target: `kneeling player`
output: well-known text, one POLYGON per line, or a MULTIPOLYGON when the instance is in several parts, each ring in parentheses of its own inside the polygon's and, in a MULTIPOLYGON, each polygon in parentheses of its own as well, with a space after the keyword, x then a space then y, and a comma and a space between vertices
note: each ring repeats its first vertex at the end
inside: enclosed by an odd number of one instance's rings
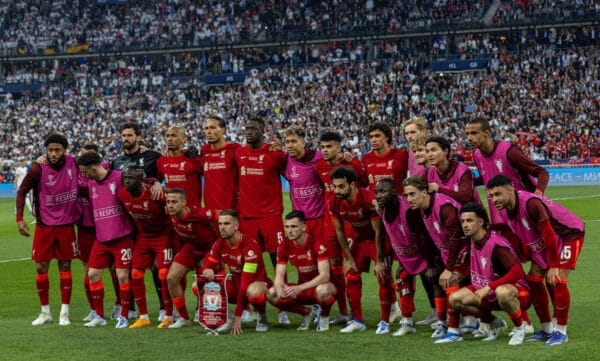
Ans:
MULTIPOLYGON (((486 340, 494 340, 497 336, 489 326, 490 322, 500 324, 499 320, 492 315, 491 310, 503 310, 508 314, 514 326, 513 334, 509 341, 509 345, 517 345, 523 343, 525 332, 525 324, 521 314, 530 306, 529 290, 522 267, 515 252, 506 238, 493 231, 488 231, 489 223, 487 213, 481 205, 473 203, 468 203, 461 207, 461 223, 464 234, 471 239, 471 280, 472 284, 455 292, 450 295, 450 304, 455 309, 468 314, 479 314, 481 318, 480 333, 488 333, 486 340)), ((459 330, 448 329, 448 335, 453 334, 453 341, 463 340, 459 330)))
POLYGON ((220 237, 213 246, 206 260, 202 274, 207 280, 212 281, 215 273, 223 264, 227 265, 232 276, 232 281, 227 283, 227 291, 229 303, 236 304, 235 312, 228 313, 228 321, 216 330, 219 332, 225 332, 231 330, 231 334, 242 334, 241 316, 248 303, 252 303, 259 315, 256 325, 256 332, 266 332, 268 328, 266 312, 266 293, 272 282, 267 276, 260 246, 255 240, 250 239, 239 231, 239 216, 237 212, 232 210, 224 210, 219 213, 218 222, 220 237))
POLYGON ((292 211, 285 216, 285 227, 288 235, 279 245, 277 251, 277 264, 274 285, 267 293, 268 300, 278 308, 300 314, 304 316, 303 321, 297 330, 308 330, 312 319, 315 315, 312 310, 303 306, 317 304, 321 306, 320 319, 317 326, 317 331, 325 331, 329 329, 329 317, 332 304, 335 300, 336 289, 330 281, 330 266, 326 248, 321 242, 310 238, 306 232, 305 217, 302 211, 292 211), (288 260, 296 268, 298 275, 298 284, 289 284, 285 282, 288 260))

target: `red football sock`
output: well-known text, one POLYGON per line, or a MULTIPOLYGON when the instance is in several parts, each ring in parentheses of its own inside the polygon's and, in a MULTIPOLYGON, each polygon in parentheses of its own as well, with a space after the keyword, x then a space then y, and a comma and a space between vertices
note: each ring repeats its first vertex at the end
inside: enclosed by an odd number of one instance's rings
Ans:
POLYGON ((361 275, 357 273, 353 272, 349 272, 346 276, 347 295, 350 306, 353 314, 353 318, 363 323, 362 307, 361 303, 362 293, 362 282, 361 275))
POLYGON ((89 278, 85 277, 84 278, 84 288, 85 294, 89 304, 90 308, 90 309, 94 309, 94 306, 92 296, 90 289, 90 283, 89 278))
POLYGON ((117 273, 111 273, 111 277, 113 286, 115 293, 116 300, 115 301, 115 305, 121 304, 121 300, 120 287, 117 275, 115 274, 117 273))
POLYGON ((453 309, 450 305, 449 300, 449 296, 460 288, 458 285, 454 285, 447 288, 445 290, 447 296, 446 298, 447 302, 447 306, 446 306, 449 318, 448 321, 448 326, 451 328, 458 328, 460 325, 460 313, 453 309))
POLYGON ((381 312, 381 321, 389 322, 390 311, 392 304, 397 301, 395 292, 392 283, 391 277, 387 277, 383 280, 379 280, 379 300, 381 312))
POLYGON ((159 279, 161 283, 161 289, 164 307, 166 316, 173 316, 173 305, 171 297, 168 288, 167 280, 168 268, 162 268, 158 270, 159 279))
POLYGON ((71 270, 66 272, 60 272, 60 281, 61 299, 61 303, 64 304, 70 304, 71 295, 72 293, 72 274, 71 270))
POLYGON ((332 280, 337 290, 336 299, 337 300, 339 313, 346 315, 348 314, 348 311, 346 299, 346 281, 344 273, 344 269, 343 265, 338 265, 334 266, 331 266, 332 274, 332 280))
POLYGON ((297 301, 291 298, 286 298, 284 299, 280 298, 273 304, 281 310, 299 314, 304 316, 310 313, 309 309, 297 303, 297 301))
POLYGON ((331 296, 327 299, 323 301, 317 298, 316 299, 317 303, 321 306, 321 316, 328 317, 330 316, 331 308, 336 299, 333 295, 329 295, 331 296))
POLYGON ((547 291, 544 282, 544 278, 540 276, 531 275, 527 275, 527 280, 530 287, 530 293, 533 305, 536 313, 541 323, 547 323, 551 322, 551 318, 549 308, 549 299, 547 291))
POLYGON ((177 310, 179 314, 179 316, 187 320, 189 320, 189 315, 186 306, 185 295, 183 295, 179 297, 172 298, 173 305, 177 310))
POLYGON ((567 325, 568 321, 568 316, 570 308, 570 292, 568 288, 568 284, 567 279, 562 279, 557 281, 554 287, 554 316, 557 320, 557 325, 563 326, 567 325))
POLYGON ((520 309, 518 311, 513 314, 508 314, 512 322, 515 327, 521 327, 523 323, 522 312, 520 309))
POLYGON ((531 320, 530 318, 527 310, 520 310, 522 311, 522 315, 523 321, 527 323, 527 324, 531 324, 531 320))
POLYGON ((436 306, 436 311, 438 315, 438 320, 444 322, 446 322, 447 314, 447 309, 448 305, 447 298, 445 297, 435 297, 434 299, 436 306))
POLYGON ((248 301, 254 308, 259 314, 264 314, 266 310, 266 296, 265 294, 261 294, 258 296, 252 297, 248 297, 248 301))
POLYGON ((120 315, 123 317, 128 318, 129 311, 131 302, 131 285, 130 281, 126 281, 128 282, 122 283, 120 285, 120 289, 119 289, 121 301, 121 311, 120 315))
POLYGON ((104 289, 102 280, 94 282, 90 280, 90 290, 92 297, 95 311, 99 316, 104 317, 104 289))
POLYGON ((416 289, 414 283, 414 277, 409 275, 406 271, 402 271, 397 280, 396 287, 400 297, 400 305, 402 316, 407 318, 412 317, 412 313, 416 310, 414 302, 414 296, 416 289))
POLYGON ((37 291, 40 303, 41 306, 45 306, 49 305, 49 283, 48 274, 46 273, 40 274, 42 273, 36 273, 36 283, 37 291))
POLYGON ((132 281, 133 293, 135 298, 135 302, 138 307, 140 315, 148 315, 146 296, 146 289, 144 279, 144 270, 136 269, 132 269, 132 281))

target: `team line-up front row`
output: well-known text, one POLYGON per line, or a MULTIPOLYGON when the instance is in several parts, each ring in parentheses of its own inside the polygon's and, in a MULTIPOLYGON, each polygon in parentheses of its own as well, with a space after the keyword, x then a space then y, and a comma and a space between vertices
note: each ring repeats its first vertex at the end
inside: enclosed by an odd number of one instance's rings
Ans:
MULTIPOLYGON (((85 327, 106 326, 102 269, 116 269, 121 310, 116 328, 150 327, 143 271, 157 267, 165 316, 158 328, 179 328, 191 325, 185 299, 186 274, 192 271, 210 281, 227 266, 233 279, 226 284, 230 303, 237 305, 219 331, 242 332, 242 313, 251 305, 257 313, 256 332, 267 332, 266 303, 303 316, 298 330, 308 330, 314 318, 317 331, 327 331, 330 325, 343 321, 342 333, 366 330, 362 309, 362 273, 368 272, 372 261, 379 286, 381 317, 376 334, 390 333, 390 323, 401 314, 400 327, 393 335, 400 336, 416 332, 413 320, 416 275, 432 286, 433 301, 438 320, 432 327, 435 343, 458 342, 466 331, 486 341, 495 340, 508 326, 491 311, 504 310, 513 324, 510 346, 529 341, 545 341, 547 346, 565 343, 570 298, 567 282, 569 271, 574 269, 584 238, 584 223, 571 212, 543 196, 517 187, 510 172, 497 171, 485 184, 492 213, 491 222, 475 191, 469 194, 465 203, 431 187, 446 184, 444 175, 432 183, 436 152, 447 155, 450 146, 443 137, 417 138, 411 145, 413 160, 425 167, 425 174, 401 179, 378 177, 371 190, 360 186, 363 182, 349 161, 328 170, 326 217, 310 218, 305 211, 316 192, 297 186, 303 163, 294 158, 294 144, 286 135, 286 147, 290 156, 285 173, 290 182, 294 210, 285 216, 285 234, 276 242, 275 280, 268 279, 262 255, 266 248, 249 229, 268 227, 268 219, 239 216, 238 211, 205 208, 189 200, 189 190, 168 187, 160 191, 137 164, 122 171, 108 169, 97 152, 85 152, 75 159, 65 154, 69 141, 57 134, 46 138, 46 160, 27 175, 35 178, 40 224, 36 225, 32 255, 37 267, 36 280, 42 311, 32 325, 52 322, 48 296, 48 268, 51 259, 58 259, 62 305, 59 324, 68 326, 72 278, 69 260, 79 257, 86 267, 86 292, 91 310, 85 327), (341 312, 340 292, 348 299, 352 317, 342 313, 330 321, 331 305, 338 299, 341 312), (524 337, 531 324, 526 311, 532 304, 542 326, 528 338, 524 337), (131 326, 127 320, 132 292, 139 311, 139 317, 131 326), (297 270, 298 284, 287 283, 287 262, 297 270), (395 258, 400 265, 394 281, 391 264, 395 258), (532 262, 526 276, 520 262, 532 262), (424 142, 428 157, 420 154, 424 142), (550 299, 555 313, 550 316, 550 299)), ((19 232, 30 235, 26 223, 18 216, 19 232)), ((462 178, 457 181, 453 191, 459 194, 462 178)), ((504 150, 504 162, 510 162, 510 151, 504 150)), ((240 167, 240 178, 252 169, 240 167)), ((285 134, 304 135, 297 129, 285 134)), ((444 164, 437 164, 441 170, 455 163, 444 164)))

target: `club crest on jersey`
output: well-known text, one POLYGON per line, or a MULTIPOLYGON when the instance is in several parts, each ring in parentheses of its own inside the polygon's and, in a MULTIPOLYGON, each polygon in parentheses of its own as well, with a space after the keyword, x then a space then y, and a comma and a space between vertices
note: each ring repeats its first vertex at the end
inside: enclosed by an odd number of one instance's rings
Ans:
POLYGON ((109 182, 109 188, 112 194, 115 195, 116 193, 116 184, 115 182, 111 182, 110 184, 109 182))
POLYGON ((481 257, 480 261, 482 265, 483 268, 485 268, 487 263, 487 258, 485 257, 481 257))
POLYGON ((56 179, 55 181, 54 175, 50 174, 47 176, 47 180, 46 185, 49 186, 54 186, 56 183, 56 179))
POLYGON ((247 175, 246 174, 246 167, 244 166, 242 166, 240 170, 240 174, 243 176, 247 175))
POLYGON ((290 177, 295 178, 297 178, 299 175, 297 171, 297 170, 296 166, 292 166, 291 169, 290 173, 290 177))
POLYGON ((264 161, 264 159, 265 155, 260 155, 258 161, 259 163, 263 163, 264 161))
POLYGON ((185 166, 186 162, 184 161, 182 161, 179 166, 179 170, 182 171, 186 170, 185 169, 185 166))
POLYGON ((226 152, 227 151, 223 150, 220 152, 220 158, 225 158, 226 152))
POLYGON ((72 179, 72 169, 68 168, 70 169, 67 169, 67 173, 69 177, 69 179, 72 179))
POLYGON ((144 210, 148 210, 148 201, 144 201, 143 204, 143 208, 144 210))
POLYGON ((188 232, 192 232, 193 228, 193 225, 191 223, 187 223, 187 226, 186 224, 188 231, 188 232))
POLYGON ((393 167, 393 161, 395 160, 389 160, 387 164, 387 169, 392 169, 393 167))
POLYGON ((203 297, 203 304, 206 310, 215 311, 222 307, 223 299, 221 293, 221 287, 218 283, 214 282, 206 282, 203 288, 204 292, 203 297))
POLYGON ((503 164, 502 160, 498 159, 495 162, 495 164, 499 172, 502 172, 503 170, 503 164))
POLYGON ((205 170, 203 171, 208 171, 208 167, 209 169, 208 164, 209 163, 204 163, 203 169, 205 170))

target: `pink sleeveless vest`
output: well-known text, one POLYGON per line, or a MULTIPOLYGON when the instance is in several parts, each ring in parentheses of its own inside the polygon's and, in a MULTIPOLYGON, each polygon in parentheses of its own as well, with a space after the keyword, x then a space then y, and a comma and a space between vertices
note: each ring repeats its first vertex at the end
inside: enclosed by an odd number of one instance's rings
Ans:
POLYGON ((65 165, 58 171, 45 164, 39 164, 41 168, 42 172, 41 178, 37 188, 38 192, 39 208, 42 221, 45 225, 53 226, 73 224, 79 217, 79 212, 77 200, 78 188, 78 176, 79 172, 74 159, 70 155, 65 155, 65 165))
POLYGON ((406 212, 410 207, 408 203, 404 197, 398 196, 400 205, 399 216, 392 222, 388 224, 385 220, 385 208, 381 218, 387 234, 390 240, 393 249, 399 261, 409 274, 416 275, 427 269, 427 263, 425 258, 419 249, 416 238, 411 234, 407 225, 406 212))
MULTIPOLYGON (((480 289, 499 278, 494 272, 491 260, 494 248, 498 246, 509 248, 514 257, 518 259, 518 258, 514 250, 506 239, 502 236, 494 231, 492 231, 489 238, 480 250, 475 247, 475 242, 471 240, 471 260, 470 264, 471 268, 471 282, 475 289, 480 289)), ((494 302, 496 299, 493 289, 486 297, 489 302, 494 302)), ((524 278, 521 278, 516 284, 523 287, 529 288, 528 284, 524 278)))
POLYGON ((121 175, 120 171, 112 170, 105 179, 99 182, 95 180, 90 180, 89 184, 90 200, 93 209, 97 240, 101 242, 108 242, 125 236, 129 234, 133 231, 133 227, 126 214, 118 198, 118 191, 122 186, 121 175))
POLYGON ((316 171, 315 165, 318 160, 322 159, 322 153, 316 152, 313 158, 307 162, 300 162, 289 156, 287 158, 287 164, 285 172, 285 176, 290 185, 290 196, 293 209, 303 211, 307 220, 321 217, 325 215, 325 190, 316 171))

